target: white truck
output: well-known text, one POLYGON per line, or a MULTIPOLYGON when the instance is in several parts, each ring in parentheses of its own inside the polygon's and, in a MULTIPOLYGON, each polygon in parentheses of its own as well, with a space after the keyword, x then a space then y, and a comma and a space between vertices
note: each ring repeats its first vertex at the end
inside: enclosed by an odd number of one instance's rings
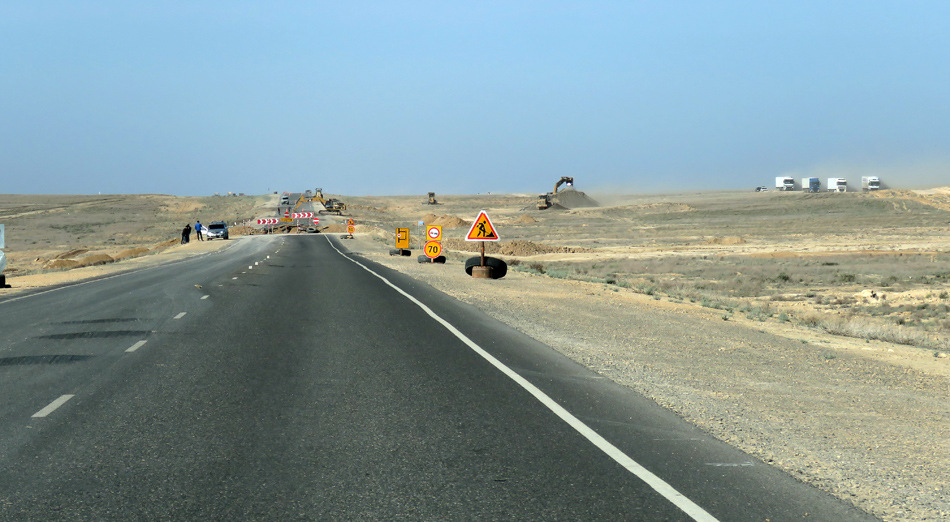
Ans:
POLYGON ((880 182, 879 177, 875 176, 862 176, 862 191, 874 191, 880 189, 880 182))
POLYGON ((775 188, 778 190, 790 191, 795 189, 794 180, 792 177, 783 176, 775 177, 775 188))
POLYGON ((832 192, 847 192, 847 182, 846 178, 827 178, 827 183, 826 187, 827 191, 832 192))

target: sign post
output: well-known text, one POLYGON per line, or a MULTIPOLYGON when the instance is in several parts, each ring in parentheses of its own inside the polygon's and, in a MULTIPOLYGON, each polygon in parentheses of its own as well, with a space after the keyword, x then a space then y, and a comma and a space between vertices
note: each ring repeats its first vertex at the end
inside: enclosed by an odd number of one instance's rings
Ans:
POLYGON ((491 277, 491 268, 486 266, 485 261, 485 241, 499 241, 499 237, 486 212, 482 210, 472 225, 465 239, 467 241, 477 241, 481 243, 480 254, 480 263, 479 267, 472 267, 472 273, 473 277, 486 278, 491 277), (479 270, 474 269, 479 268, 479 270))

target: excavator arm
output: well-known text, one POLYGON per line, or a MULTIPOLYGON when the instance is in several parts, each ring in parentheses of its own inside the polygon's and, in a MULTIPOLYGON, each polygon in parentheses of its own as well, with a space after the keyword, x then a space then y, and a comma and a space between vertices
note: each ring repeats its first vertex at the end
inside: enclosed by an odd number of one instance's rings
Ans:
POLYGON ((568 187, 573 186, 573 177, 561 177, 561 178, 555 185, 554 189, 553 194, 557 194, 558 188, 563 184, 567 184, 568 187))

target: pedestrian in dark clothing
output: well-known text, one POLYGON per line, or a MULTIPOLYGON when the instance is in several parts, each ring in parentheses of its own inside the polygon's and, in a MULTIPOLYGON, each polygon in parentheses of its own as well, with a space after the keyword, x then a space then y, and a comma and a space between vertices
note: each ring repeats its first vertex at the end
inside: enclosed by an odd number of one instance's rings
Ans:
POLYGON ((181 236, 181 244, 186 244, 190 242, 191 227, 190 224, 186 224, 182 231, 181 236))
POLYGON ((201 241, 205 240, 204 239, 202 235, 203 227, 200 222, 201 221, 197 221, 194 228, 195 228, 196 236, 197 240, 201 241))

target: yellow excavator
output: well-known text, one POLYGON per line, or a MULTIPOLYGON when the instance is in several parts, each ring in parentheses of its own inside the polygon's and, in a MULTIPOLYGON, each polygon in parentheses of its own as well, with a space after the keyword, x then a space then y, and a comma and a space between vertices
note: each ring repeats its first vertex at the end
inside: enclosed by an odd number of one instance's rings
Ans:
POLYGON ((569 187, 572 187, 574 181, 573 177, 561 177, 559 181, 555 185, 553 192, 542 194, 538 196, 537 206, 538 210, 542 210, 550 208, 555 203, 554 199, 560 187, 565 184, 569 187))

